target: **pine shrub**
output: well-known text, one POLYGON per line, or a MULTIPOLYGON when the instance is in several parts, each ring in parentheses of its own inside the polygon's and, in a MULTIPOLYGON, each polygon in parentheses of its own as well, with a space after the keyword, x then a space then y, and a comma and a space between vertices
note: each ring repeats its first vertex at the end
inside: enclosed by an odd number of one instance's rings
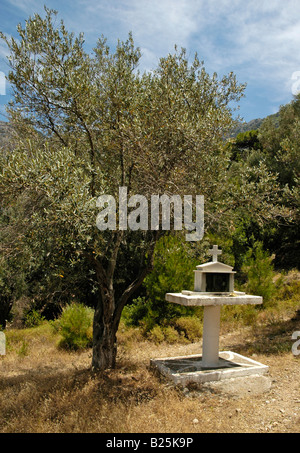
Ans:
POLYGON ((244 289, 248 294, 258 295, 263 297, 263 306, 265 307, 272 304, 272 300, 275 296, 276 286, 273 281, 275 274, 272 262, 273 257, 269 255, 267 251, 263 250, 262 242, 257 242, 252 249, 249 250, 246 256, 245 261, 242 267, 242 271, 247 275, 247 280, 244 289))
POLYGON ((78 303, 74 303, 65 307, 59 321, 59 331, 62 338, 59 344, 61 348, 73 350, 84 349, 92 345, 92 327, 94 311, 88 307, 78 303))

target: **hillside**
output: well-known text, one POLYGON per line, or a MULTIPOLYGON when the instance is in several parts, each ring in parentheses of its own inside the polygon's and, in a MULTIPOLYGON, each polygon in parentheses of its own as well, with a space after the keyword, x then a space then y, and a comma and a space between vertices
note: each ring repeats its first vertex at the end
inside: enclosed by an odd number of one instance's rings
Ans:
POLYGON ((272 119, 275 123, 277 126, 278 124, 279 113, 278 113, 267 116, 266 118, 259 118, 251 120, 248 122, 239 122, 230 135, 233 137, 240 133, 258 129, 260 128, 264 120, 268 118, 272 119))

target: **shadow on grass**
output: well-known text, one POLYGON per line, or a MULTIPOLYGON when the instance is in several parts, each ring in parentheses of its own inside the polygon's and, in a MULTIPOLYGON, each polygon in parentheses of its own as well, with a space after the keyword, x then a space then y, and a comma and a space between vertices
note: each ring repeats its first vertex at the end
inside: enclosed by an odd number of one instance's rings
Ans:
POLYGON ((91 367, 76 369, 61 370, 61 368, 54 366, 44 366, 34 370, 21 370, 13 376, 4 376, 0 377, 0 392, 5 395, 5 391, 13 390, 15 395, 25 388, 30 389, 29 394, 32 392, 32 401, 44 400, 58 393, 74 395, 76 391, 80 396, 84 391, 86 396, 104 400, 110 403, 128 403, 137 404, 154 398, 158 391, 158 380, 149 379, 149 373, 147 369, 140 369, 132 363, 122 360, 115 368, 101 372, 94 371, 91 367))

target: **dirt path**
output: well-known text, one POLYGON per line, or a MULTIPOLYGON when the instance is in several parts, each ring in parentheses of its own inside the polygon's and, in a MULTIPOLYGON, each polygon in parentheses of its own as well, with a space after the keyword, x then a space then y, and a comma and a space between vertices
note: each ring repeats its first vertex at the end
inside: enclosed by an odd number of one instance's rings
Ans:
MULTIPOLYGON (((265 349, 272 352, 267 354, 248 353, 254 344, 259 350, 262 339, 253 337, 253 332, 249 330, 249 336, 246 328, 242 331, 223 335, 220 340, 221 349, 225 350, 229 349, 243 354, 269 367, 267 375, 232 379, 220 382, 203 384, 195 388, 186 388, 182 390, 188 410, 195 414, 195 423, 190 423, 190 432, 249 432, 256 433, 267 432, 300 433, 300 356, 294 356, 291 350, 291 335, 280 335, 282 345, 285 340, 288 346, 288 351, 284 353, 273 353, 273 346, 268 345, 267 339, 265 339, 265 349), (195 402, 189 406, 187 400, 195 402)), ((199 344, 190 344, 188 348, 181 347, 171 348, 166 356, 172 356, 199 353, 199 344)))
MULTIPOLYGON (((288 354, 275 357, 255 356, 255 360, 269 366, 269 373, 264 376, 257 376, 245 378, 238 378, 216 383, 205 384, 201 390, 186 392, 187 398, 199 398, 207 406, 211 416, 201 420, 205 425, 201 427, 201 431, 216 432, 247 432, 258 433, 263 432, 300 433, 300 361, 288 354)), ((197 433, 197 426, 193 428, 197 433)))

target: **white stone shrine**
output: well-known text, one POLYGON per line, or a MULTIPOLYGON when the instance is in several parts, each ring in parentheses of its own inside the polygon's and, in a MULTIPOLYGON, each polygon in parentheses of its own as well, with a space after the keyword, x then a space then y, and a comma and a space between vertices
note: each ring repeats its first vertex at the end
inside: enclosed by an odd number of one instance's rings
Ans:
POLYGON ((197 355, 155 359, 151 360, 151 365, 156 368, 164 375, 170 378, 176 383, 185 385, 189 382, 206 382, 256 374, 264 374, 268 371, 268 367, 253 360, 230 351, 219 351, 220 317, 222 305, 262 304, 263 300, 260 296, 249 295, 234 290, 234 273, 233 268, 218 261, 217 257, 222 253, 215 244, 209 252, 212 256, 212 261, 196 267, 194 278, 194 291, 184 290, 180 293, 166 293, 166 301, 187 306, 204 306, 203 333, 202 355, 197 355))

